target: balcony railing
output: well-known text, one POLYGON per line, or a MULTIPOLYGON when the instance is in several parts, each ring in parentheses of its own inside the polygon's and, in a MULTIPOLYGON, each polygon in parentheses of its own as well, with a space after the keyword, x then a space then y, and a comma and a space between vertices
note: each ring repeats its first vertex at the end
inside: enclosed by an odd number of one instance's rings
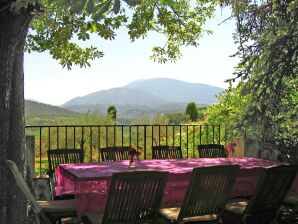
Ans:
POLYGON ((70 148, 78 149, 84 148, 85 162, 100 162, 100 148, 116 146, 127 146, 134 145, 142 149, 143 153, 141 159, 151 159, 151 147, 157 145, 174 145, 181 146, 184 158, 193 158, 198 157, 197 145, 202 144, 221 144, 225 145, 233 136, 234 130, 233 126, 221 125, 211 125, 207 124, 203 125, 186 124, 184 125, 78 125, 44 126, 26 126, 25 131, 27 135, 33 135, 35 140, 34 142, 35 152, 35 171, 40 175, 45 174, 47 169, 47 150, 55 149, 70 148))

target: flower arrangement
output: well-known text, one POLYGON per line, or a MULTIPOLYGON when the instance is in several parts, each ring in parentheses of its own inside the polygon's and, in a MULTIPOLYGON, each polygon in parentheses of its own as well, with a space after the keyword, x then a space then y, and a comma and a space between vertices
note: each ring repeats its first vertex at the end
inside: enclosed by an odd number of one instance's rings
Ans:
POLYGON ((142 150, 139 149, 139 148, 131 146, 130 145, 128 149, 128 153, 130 156, 129 167, 136 167, 136 165, 137 157, 141 155, 142 154, 142 150))
POLYGON ((138 156, 142 154, 142 150, 139 149, 139 148, 131 146, 129 146, 128 151, 129 155, 134 155, 138 156))
POLYGON ((226 149, 226 150, 230 156, 233 156, 237 145, 237 144, 233 142, 229 144, 227 144, 226 149))

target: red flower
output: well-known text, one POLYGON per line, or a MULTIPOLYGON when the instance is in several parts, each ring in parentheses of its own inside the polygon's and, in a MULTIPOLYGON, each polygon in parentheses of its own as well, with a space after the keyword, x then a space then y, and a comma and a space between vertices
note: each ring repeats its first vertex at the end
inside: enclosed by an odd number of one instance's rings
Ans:
POLYGON ((229 143, 231 144, 227 144, 226 149, 227 152, 234 152, 236 145, 236 143, 229 143))

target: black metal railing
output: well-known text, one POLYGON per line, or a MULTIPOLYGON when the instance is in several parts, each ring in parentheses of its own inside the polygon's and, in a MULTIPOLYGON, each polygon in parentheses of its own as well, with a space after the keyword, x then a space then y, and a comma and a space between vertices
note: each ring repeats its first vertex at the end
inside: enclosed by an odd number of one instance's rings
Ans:
POLYGON ((41 175, 45 173, 47 169, 47 150, 66 148, 83 148, 85 157, 84 162, 96 162, 100 161, 100 148, 116 146, 126 146, 135 145, 143 150, 142 159, 151 159, 151 147, 157 145, 174 145, 181 146, 184 158, 194 158, 198 156, 197 149, 197 145, 202 144, 208 144, 212 143, 225 145, 233 137, 234 127, 226 125, 212 125, 206 124, 202 125, 188 124, 183 125, 78 125, 44 126, 25 126, 26 135, 33 135, 35 138, 35 170, 37 174, 41 175))

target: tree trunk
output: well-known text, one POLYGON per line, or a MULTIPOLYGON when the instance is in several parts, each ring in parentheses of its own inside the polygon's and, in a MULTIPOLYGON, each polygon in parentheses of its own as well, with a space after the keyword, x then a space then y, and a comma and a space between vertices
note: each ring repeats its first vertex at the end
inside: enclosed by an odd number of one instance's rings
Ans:
POLYGON ((27 11, 23 11, 17 14, 12 13, 9 7, 5 7, 0 2, 0 79, 0 224, 22 224, 27 223, 26 210, 26 202, 24 197, 13 180, 11 174, 7 169, 5 165, 5 160, 8 159, 15 161, 23 175, 26 175, 25 163, 24 130, 24 74, 23 69, 24 53, 24 47, 25 41, 32 15, 27 11))

